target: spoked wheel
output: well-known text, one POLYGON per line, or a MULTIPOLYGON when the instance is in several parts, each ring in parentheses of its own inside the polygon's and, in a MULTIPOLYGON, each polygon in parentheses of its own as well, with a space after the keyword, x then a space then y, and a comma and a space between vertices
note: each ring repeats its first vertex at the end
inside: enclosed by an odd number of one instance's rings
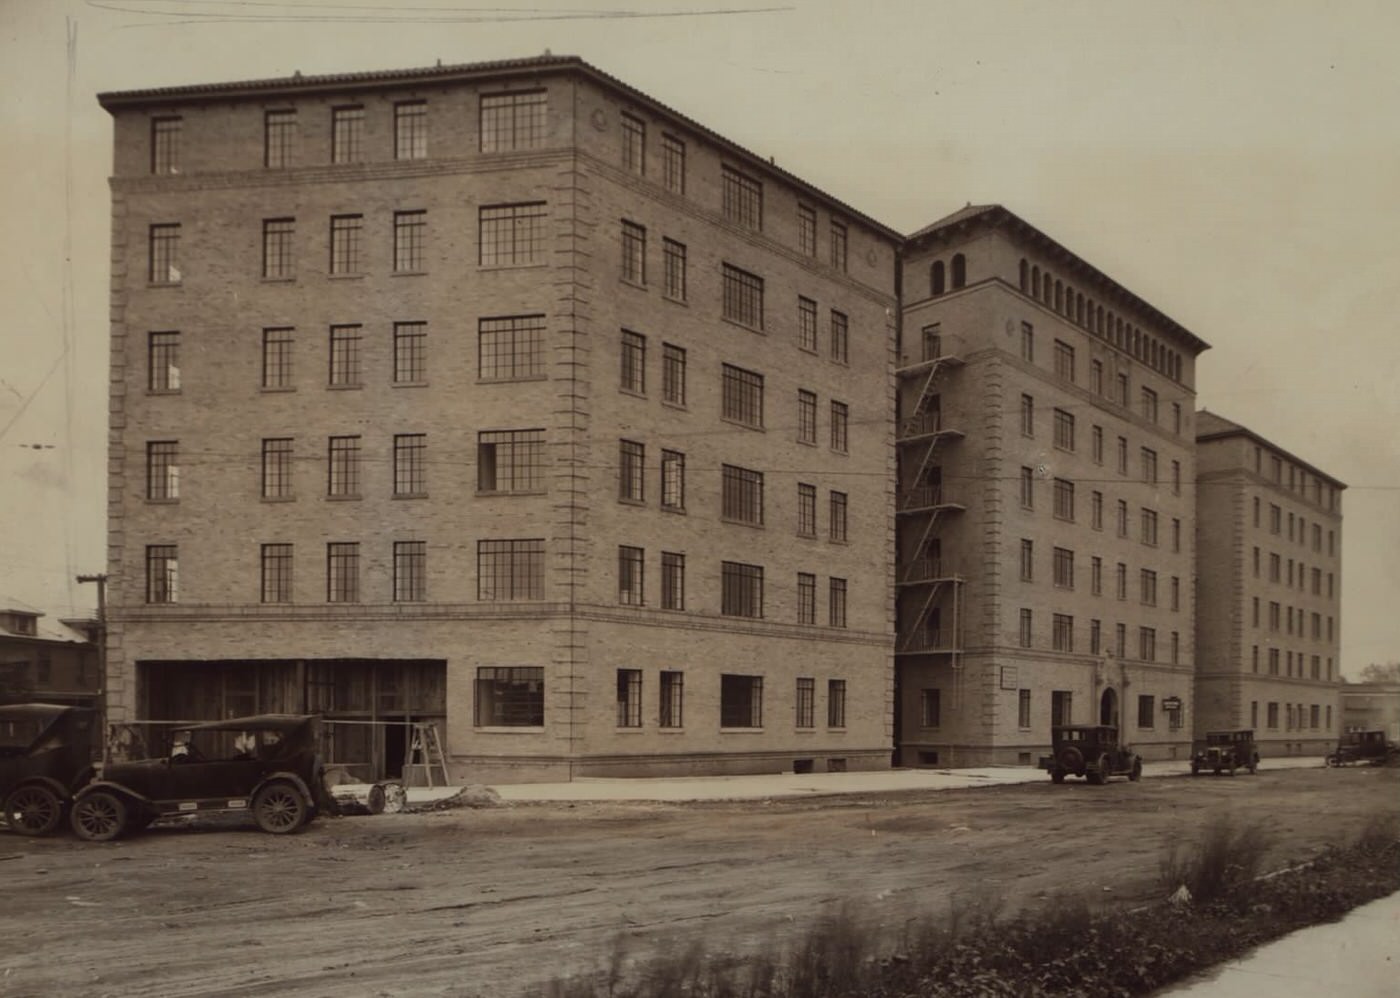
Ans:
POLYGON ((59 824, 62 818, 63 802, 51 788, 43 785, 33 785, 20 788, 11 793, 4 803, 4 815, 10 827, 19 834, 30 836, 39 836, 51 833, 59 824))
POLYGON ((287 834, 297 831, 309 820, 309 804, 299 789, 289 782, 279 781, 268 785, 259 790, 253 801, 253 814, 258 827, 265 832, 273 834, 287 834))
POLYGON ((77 836, 88 841, 109 841, 118 837, 126 830, 128 809, 127 804, 117 795, 103 791, 96 791, 77 800, 73 805, 70 823, 77 836))

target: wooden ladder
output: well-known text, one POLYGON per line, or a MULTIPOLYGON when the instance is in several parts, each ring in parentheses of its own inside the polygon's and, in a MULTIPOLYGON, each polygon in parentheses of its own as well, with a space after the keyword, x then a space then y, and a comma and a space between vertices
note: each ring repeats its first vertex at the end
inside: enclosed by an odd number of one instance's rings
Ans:
POLYGON ((450 782, 443 748, 436 724, 429 722, 413 722, 412 727, 410 748, 407 761, 409 765, 422 765, 426 776, 428 788, 435 787, 434 774, 435 766, 441 777, 442 786, 449 786, 450 782))

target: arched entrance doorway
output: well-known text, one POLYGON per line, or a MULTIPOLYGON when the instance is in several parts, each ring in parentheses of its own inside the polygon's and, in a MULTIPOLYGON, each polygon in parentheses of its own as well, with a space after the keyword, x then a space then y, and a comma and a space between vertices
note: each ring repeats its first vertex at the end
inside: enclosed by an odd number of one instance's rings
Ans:
POLYGON ((1116 691, 1111 687, 1105 689, 1101 697, 1100 712, 1100 724, 1118 726, 1118 707, 1116 691))

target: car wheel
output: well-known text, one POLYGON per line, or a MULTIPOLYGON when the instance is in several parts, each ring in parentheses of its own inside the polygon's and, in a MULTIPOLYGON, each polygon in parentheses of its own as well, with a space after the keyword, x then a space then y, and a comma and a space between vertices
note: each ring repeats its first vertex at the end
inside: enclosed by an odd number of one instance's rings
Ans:
POLYGON ((1053 769, 1050 774, 1053 783, 1057 784, 1061 784, 1064 782, 1066 774, 1064 770, 1058 769, 1053 769))
POLYGON ((1101 785, 1106 782, 1108 769, 1108 761, 1106 756, 1100 756, 1094 768, 1089 770, 1086 774, 1088 782, 1095 785, 1101 785))
POLYGON ((1191 766, 1191 774, 1194 776, 1200 776, 1200 768, 1199 763, 1193 762, 1191 766))
POLYGON ((1140 758, 1134 760, 1129 776, 1130 781, 1137 782, 1141 779, 1143 766, 1140 758))
POLYGON ((1340 767, 1340 760, 1338 756, 1334 755, 1328 755, 1325 760, 1325 764, 1330 767, 1340 767))
POLYGON ((11 793, 4 803, 4 815, 11 829, 22 835, 37 836, 49 834, 58 826, 62 818, 63 802, 53 790, 44 785, 30 785, 18 789, 11 793))
POLYGON ((272 834, 287 834, 297 831, 309 820, 310 809, 309 804, 299 789, 289 782, 278 781, 262 787, 254 797, 252 805, 254 818, 260 830, 272 834))
POLYGON ((73 805, 70 820, 73 831, 78 837, 88 841, 110 841, 120 836, 126 828, 128 809, 126 802, 116 795, 105 791, 97 791, 78 799, 73 805))

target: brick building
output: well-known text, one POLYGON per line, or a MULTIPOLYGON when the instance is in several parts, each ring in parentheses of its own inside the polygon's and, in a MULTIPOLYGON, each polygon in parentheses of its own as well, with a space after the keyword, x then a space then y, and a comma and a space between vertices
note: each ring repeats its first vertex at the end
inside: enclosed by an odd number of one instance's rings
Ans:
POLYGON ((98 705, 101 679, 96 641, 97 621, 76 619, 49 621, 41 611, 8 597, 0 597, 0 703, 38 702, 91 707, 98 705))
POLYGON ((1000 206, 970 206, 910 236, 902 261, 902 331, 898 375, 898 521, 897 754, 902 765, 1028 763, 1047 748, 1054 723, 1113 723, 1146 758, 1185 758, 1190 743, 1194 628, 1193 588, 1194 366, 1207 344, 1073 253, 1000 206))
POLYGON ((405 761, 407 721, 439 724, 456 780, 888 766, 892 707, 895 264, 899 235, 579 59, 548 57, 490 64, 233 83, 100 95, 114 121, 109 663, 111 720, 233 716, 258 711, 323 711, 333 720, 328 755, 367 777, 399 772, 405 761))
POLYGON ((1197 518, 1199 627, 1197 636, 1196 737, 1210 730, 1253 727, 1264 754, 1317 754, 1333 748, 1339 731, 1339 675, 1342 496, 1344 484, 1246 428, 1204 410, 1197 417, 1197 518))

